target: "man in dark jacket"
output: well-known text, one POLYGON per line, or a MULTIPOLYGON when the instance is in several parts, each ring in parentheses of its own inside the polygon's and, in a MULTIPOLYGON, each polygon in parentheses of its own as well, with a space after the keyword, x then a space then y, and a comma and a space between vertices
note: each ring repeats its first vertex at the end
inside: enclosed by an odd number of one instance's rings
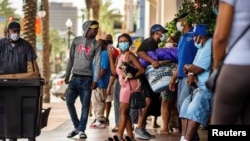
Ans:
POLYGON ((65 81, 66 84, 69 84, 68 89, 66 95, 66 101, 68 110, 72 121, 74 126, 74 130, 67 135, 68 139, 78 134, 80 139, 87 138, 87 136, 85 133, 86 125, 88 120, 88 116, 90 105, 91 95, 91 91, 97 87, 97 82, 99 77, 100 65, 101 48, 95 38, 98 32, 99 22, 90 20, 84 23, 82 27, 83 29, 83 36, 76 37, 73 41, 70 50, 69 60, 67 65, 65 81), (81 111, 80 119, 78 118, 75 106, 75 100, 79 95, 81 103, 82 104, 81 111), (95 71, 92 70, 92 66, 93 60, 95 65, 95 71), (70 76, 71 72, 72 74, 71 80, 69 81, 70 76))

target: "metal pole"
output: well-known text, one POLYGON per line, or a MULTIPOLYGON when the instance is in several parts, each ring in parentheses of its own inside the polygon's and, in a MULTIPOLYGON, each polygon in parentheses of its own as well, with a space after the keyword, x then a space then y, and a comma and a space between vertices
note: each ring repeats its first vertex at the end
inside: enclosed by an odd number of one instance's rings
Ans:
POLYGON ((68 29, 68 46, 69 50, 71 45, 70 44, 70 36, 71 32, 70 31, 70 26, 68 29))

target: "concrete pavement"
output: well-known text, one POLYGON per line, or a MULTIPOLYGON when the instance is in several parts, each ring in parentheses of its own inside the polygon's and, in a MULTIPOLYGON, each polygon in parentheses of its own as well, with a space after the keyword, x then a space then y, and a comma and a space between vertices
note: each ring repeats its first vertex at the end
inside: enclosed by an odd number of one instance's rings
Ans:
MULTIPOLYGON (((107 139, 109 137, 115 135, 115 133, 112 133, 111 130, 114 126, 114 117, 113 108, 111 109, 110 118, 110 125, 103 129, 94 129, 89 127, 89 124, 93 121, 93 117, 89 117, 86 131, 85 131, 88 137, 87 139, 82 139, 80 140, 78 136, 76 136, 70 139, 66 137, 68 133, 68 132, 72 131, 73 127, 73 126, 68 113, 65 102, 59 99, 55 99, 53 102, 49 103, 44 103, 43 106, 44 108, 51 107, 51 111, 49 116, 48 123, 47 127, 43 128, 41 134, 37 137, 37 141, 103 141, 107 139)), ((158 135, 157 132, 160 128, 156 129, 152 128, 152 122, 148 121, 147 129, 148 129, 150 133, 155 134, 156 134, 156 139, 152 139, 149 141, 179 141, 181 136, 180 133, 177 133, 169 135, 158 135)), ((201 139, 200 141, 207 141, 207 131, 205 130, 199 130, 199 134, 201 139)), ((80 103, 78 102, 77 101, 76 106, 79 112, 80 110, 80 103)), ((158 118, 158 124, 162 124, 161 118, 158 118)), ((27 139, 18 139, 18 141, 27 141, 27 139)), ((135 140, 139 141, 143 140, 137 139, 135 140)))

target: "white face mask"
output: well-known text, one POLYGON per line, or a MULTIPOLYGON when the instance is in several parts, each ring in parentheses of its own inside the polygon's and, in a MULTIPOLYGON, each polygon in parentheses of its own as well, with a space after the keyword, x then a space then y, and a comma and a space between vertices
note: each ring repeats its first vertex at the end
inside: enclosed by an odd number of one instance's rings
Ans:
POLYGON ((182 32, 183 30, 183 25, 182 27, 181 22, 177 22, 176 25, 178 31, 182 32))
POLYGON ((159 39, 162 41, 164 41, 166 39, 166 35, 163 33, 161 38, 159 39))
POLYGON ((166 48, 174 47, 174 44, 172 43, 166 43, 165 45, 165 49, 166 48))
POLYGON ((13 34, 15 33, 9 35, 9 36, 11 40, 16 41, 19 39, 19 34, 13 34))
POLYGON ((199 43, 194 42, 196 43, 194 43, 195 45, 198 49, 202 48, 202 46, 203 46, 201 42, 199 43))

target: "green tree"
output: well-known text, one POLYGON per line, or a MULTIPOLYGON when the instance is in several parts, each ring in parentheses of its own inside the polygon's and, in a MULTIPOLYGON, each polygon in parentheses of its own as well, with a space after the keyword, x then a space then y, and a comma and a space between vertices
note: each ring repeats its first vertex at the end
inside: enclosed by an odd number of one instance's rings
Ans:
MULTIPOLYGON (((65 51, 66 48, 64 40, 59 34, 57 30, 55 29, 50 29, 49 32, 49 38, 50 36, 49 40, 51 48, 50 47, 51 51, 50 56, 48 57, 50 60, 50 64, 51 62, 53 66, 53 63, 54 65, 55 59, 56 54, 60 53, 64 51, 65 51)), ((37 36, 37 40, 38 42, 42 42, 42 36, 41 34, 37 36)), ((55 68, 51 68, 52 73, 53 71, 53 69, 55 68)))
MULTIPOLYGON (((177 17, 182 14, 186 13, 188 14, 185 18, 185 22, 189 24, 195 25, 198 24, 204 24, 208 25, 210 35, 213 35, 214 30, 215 26, 216 16, 212 11, 213 0, 196 0, 192 1, 188 0, 184 0, 181 7, 179 9, 178 13, 175 14, 175 17, 177 17)), ((174 34, 179 35, 178 31, 176 28, 176 23, 173 21, 166 23, 166 27, 168 30, 167 37, 168 37, 174 34)), ((167 41, 165 41, 160 44, 159 43, 159 47, 162 47, 165 43, 167 41)))
POLYGON ((110 7, 112 4, 113 3, 109 0, 106 0, 105 3, 101 3, 99 13, 99 21, 100 27, 101 37, 105 37, 103 36, 107 33, 114 35, 115 34, 114 27, 114 22, 116 21, 120 21, 121 16, 119 10, 120 9, 110 9, 110 7))
POLYGON ((8 17, 12 17, 11 16, 15 18, 17 15, 16 16, 15 11, 16 9, 11 7, 11 2, 10 4, 9 0, 0 0, 0 16, 2 16, 6 17, 7 20, 6 21, 7 23, 8 17))
POLYGON ((212 35, 214 31, 216 19, 216 16, 212 11, 213 0, 195 0, 194 5, 195 10, 192 13, 193 19, 194 19, 193 23, 196 24, 204 24, 208 25, 209 29, 209 33, 212 35))
POLYGON ((168 38, 168 37, 177 35, 178 36, 182 35, 180 34, 182 33, 178 31, 176 27, 176 23, 173 19, 172 21, 166 23, 165 27, 168 31, 166 34, 166 39, 157 45, 160 47, 164 47, 165 44, 168 38))
POLYGON ((6 30, 9 18, 9 17, 13 17, 15 20, 16 18, 20 19, 20 17, 14 13, 16 9, 11 7, 10 5, 12 4, 7 0, 0 0, 0 16, 6 18, 4 19, 6 20, 1 23, 0 24, 1 33, 0 33, 1 35, 0 36, 5 36, 6 34, 6 30))
POLYGON ((185 19, 186 22, 190 24, 194 23, 194 19, 195 20, 192 15, 194 14, 192 14, 195 9, 194 6, 194 2, 188 0, 184 0, 184 2, 183 2, 181 7, 180 8, 178 12, 175 16, 177 17, 182 14, 187 13, 189 14, 185 19))
POLYGON ((121 17, 121 15, 119 9, 111 9, 110 7, 112 4, 111 0, 104 0, 106 1, 100 0, 85 0, 85 3, 87 8, 81 10, 83 13, 82 17, 84 18, 86 17, 86 21, 87 20, 91 19, 91 14, 93 19, 98 21, 100 25, 100 28, 98 33, 98 37, 105 37, 103 36, 107 33, 114 35, 115 34, 114 27, 114 22, 116 21, 120 21, 121 17), (90 13, 91 11, 92 8, 92 13, 90 13), (84 16, 85 14, 86 16, 84 16))
POLYGON ((204 24, 208 25, 209 29, 209 33, 212 35, 214 31, 215 23, 216 19, 216 15, 212 13, 212 0, 196 0, 192 1, 184 0, 184 1, 180 9, 176 15, 177 16, 184 13, 188 13, 188 15, 185 19, 186 22, 190 24, 204 24))
POLYGON ((49 34, 50 38, 50 42, 52 46, 51 51, 51 55, 54 56, 55 56, 57 52, 61 52, 63 49, 64 51, 63 46, 65 46, 64 43, 64 39, 60 37, 60 36, 57 30, 53 29, 50 29, 50 33, 49 34))
POLYGON ((168 28, 167 37, 172 36, 176 34, 180 34, 178 30, 177 31, 176 22, 174 21, 171 21, 165 24, 167 25, 165 26, 167 30, 168 28))

